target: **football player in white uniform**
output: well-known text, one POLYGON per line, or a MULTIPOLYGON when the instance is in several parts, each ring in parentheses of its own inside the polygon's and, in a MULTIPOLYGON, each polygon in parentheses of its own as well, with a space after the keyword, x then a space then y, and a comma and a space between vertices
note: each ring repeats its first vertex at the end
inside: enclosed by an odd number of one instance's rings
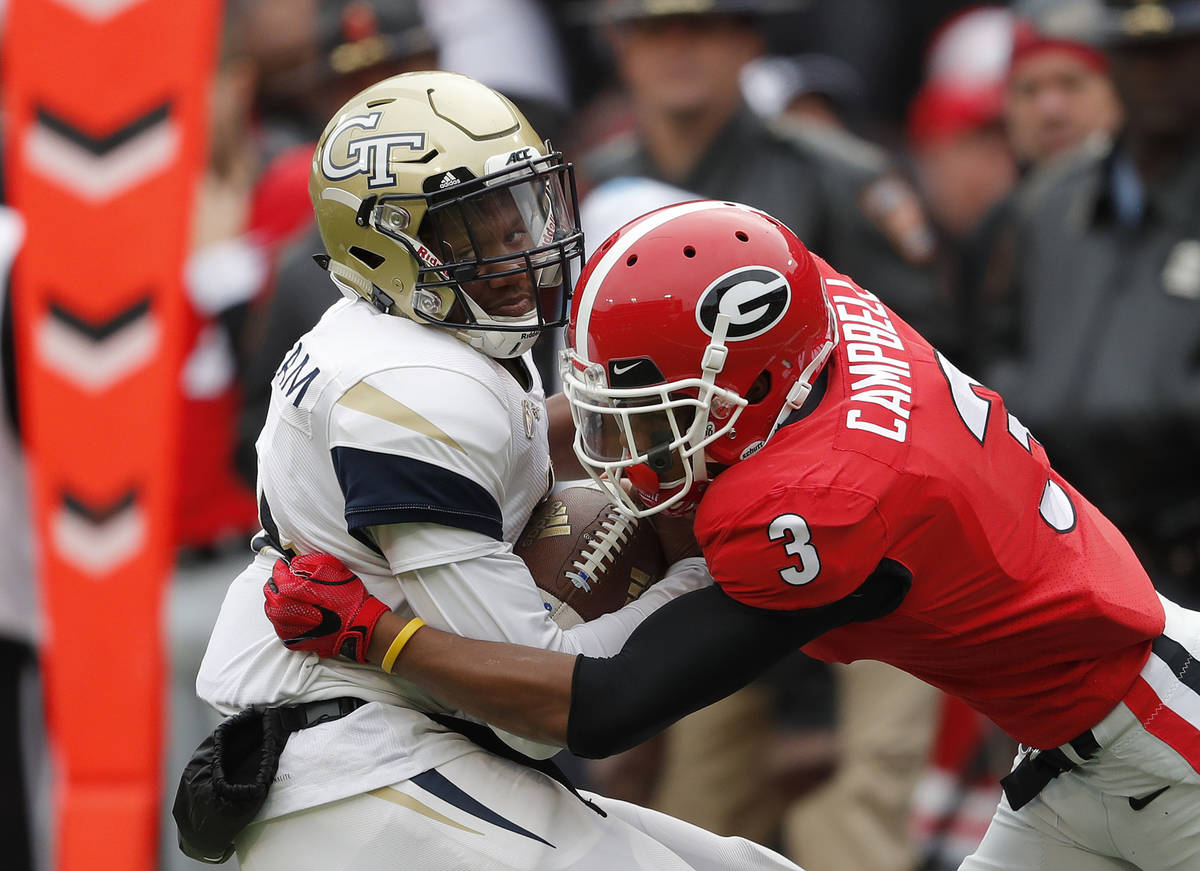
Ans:
MULTIPOLYGON (((447 73, 412 73, 382 81, 354 97, 330 122, 316 148, 309 188, 327 255, 318 258, 345 296, 300 340, 275 372, 269 416, 258 441, 261 520, 276 549, 293 554, 336 553, 389 609, 459 634, 595 656, 612 655, 646 615, 669 599, 711 582, 700 558, 683 559, 637 601, 598 619, 564 630, 551 621, 527 569, 511 550, 531 511, 552 485, 544 392, 528 352, 542 330, 563 324, 573 263, 582 259, 571 168, 538 137, 511 102, 469 78, 447 73)), ((323 659, 284 648, 264 614, 263 587, 275 558, 263 555, 235 580, 226 597, 197 678, 198 695, 226 716, 251 706, 305 703, 308 722, 336 717, 290 734, 264 806, 236 842, 243 871, 369 869, 795 869, 780 856, 739 838, 722 838, 652 811, 603 798, 604 817, 553 778, 512 756, 509 746, 542 760, 559 749, 481 730, 493 753, 466 737, 438 699, 365 663, 366 640, 350 625, 337 637, 342 659, 323 659)))

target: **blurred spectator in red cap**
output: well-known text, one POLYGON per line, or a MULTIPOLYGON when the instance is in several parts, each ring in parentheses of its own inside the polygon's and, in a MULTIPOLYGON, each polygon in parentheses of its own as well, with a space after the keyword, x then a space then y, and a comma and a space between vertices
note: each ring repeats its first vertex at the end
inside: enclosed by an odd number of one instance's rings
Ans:
POLYGON ((909 107, 907 135, 918 178, 932 216, 943 233, 952 239, 961 239, 973 230, 985 213, 1010 190, 1016 179, 1016 168, 1004 129, 1004 86, 1011 44, 1012 20, 1009 11, 999 6, 980 6, 959 13, 946 22, 934 36, 928 56, 925 81, 909 107))
MULTIPOLYGON (((1032 10, 1030 17, 1020 17, 1015 25, 1007 89, 1006 111, 1010 141, 1018 161, 1025 167, 1040 165, 1094 137, 1107 141, 1121 123, 1121 107, 1110 76, 1108 59, 1099 48, 1079 39, 1056 35, 1048 24, 1032 10)), ((1017 6, 1017 14, 1022 15, 1022 6, 1017 6)))
MULTIPOLYGON (((1006 295, 1016 244, 1017 212, 1022 202, 1036 197, 1037 191, 1084 152, 1097 155, 1107 151, 1122 120, 1123 110, 1110 70, 1110 59, 1101 46, 1097 0, 1020 0, 1013 7, 1015 19, 1006 90, 1006 116, 1009 139, 1021 172, 1020 184, 982 220, 960 259, 956 291, 964 321, 964 331, 975 336, 1005 336, 1011 333, 1016 310, 1000 302, 1006 295)), ((992 355, 986 341, 976 340, 971 347, 981 359, 992 355)))

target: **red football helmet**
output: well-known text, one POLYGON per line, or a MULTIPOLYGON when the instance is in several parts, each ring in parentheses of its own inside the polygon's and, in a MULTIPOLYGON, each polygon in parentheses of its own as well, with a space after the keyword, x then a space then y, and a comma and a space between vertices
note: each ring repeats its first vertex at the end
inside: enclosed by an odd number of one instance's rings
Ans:
POLYGON ((761 211, 730 202, 698 201, 658 209, 625 225, 600 245, 583 270, 576 289, 560 371, 576 427, 575 451, 585 469, 627 513, 643 516, 666 510, 678 513, 694 507, 708 478, 706 462, 730 465, 758 451, 792 411, 802 405, 837 340, 833 317, 817 267, 807 249, 788 228, 761 211), (644 505, 639 505, 621 484, 627 478, 644 505))

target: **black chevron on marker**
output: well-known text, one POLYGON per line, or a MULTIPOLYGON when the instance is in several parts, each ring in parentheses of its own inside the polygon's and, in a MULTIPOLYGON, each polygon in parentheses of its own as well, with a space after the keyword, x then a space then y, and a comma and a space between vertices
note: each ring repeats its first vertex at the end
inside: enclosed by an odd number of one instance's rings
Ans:
POLYGON ((69 121, 55 114, 43 107, 38 107, 36 113, 38 123, 54 133, 96 156, 101 157, 119 148, 147 130, 167 120, 170 116, 171 102, 169 101, 106 135, 94 136, 82 130, 69 121))
POLYGON ((125 327, 144 317, 150 312, 151 302, 150 297, 146 297, 111 317, 99 322, 89 321, 70 311, 59 303, 49 302, 49 313, 56 320, 61 322, 75 331, 83 334, 95 342, 100 342, 110 337, 125 327))
POLYGON ((82 517, 92 523, 97 525, 102 524, 112 519, 136 504, 139 492, 135 488, 129 490, 114 501, 106 505, 89 504, 79 497, 69 492, 62 492, 61 497, 63 506, 71 512, 82 517))

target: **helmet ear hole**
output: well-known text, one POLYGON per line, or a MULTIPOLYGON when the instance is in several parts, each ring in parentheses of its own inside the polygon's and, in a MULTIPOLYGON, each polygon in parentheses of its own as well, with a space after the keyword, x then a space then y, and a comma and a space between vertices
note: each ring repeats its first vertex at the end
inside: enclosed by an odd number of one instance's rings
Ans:
POLYGON ((373 270, 378 269, 387 259, 375 252, 356 246, 349 247, 349 253, 357 259, 373 270))
POLYGON ((753 383, 747 392, 746 397, 747 404, 755 404, 761 402, 770 394, 772 381, 771 374, 768 370, 763 370, 753 383))

